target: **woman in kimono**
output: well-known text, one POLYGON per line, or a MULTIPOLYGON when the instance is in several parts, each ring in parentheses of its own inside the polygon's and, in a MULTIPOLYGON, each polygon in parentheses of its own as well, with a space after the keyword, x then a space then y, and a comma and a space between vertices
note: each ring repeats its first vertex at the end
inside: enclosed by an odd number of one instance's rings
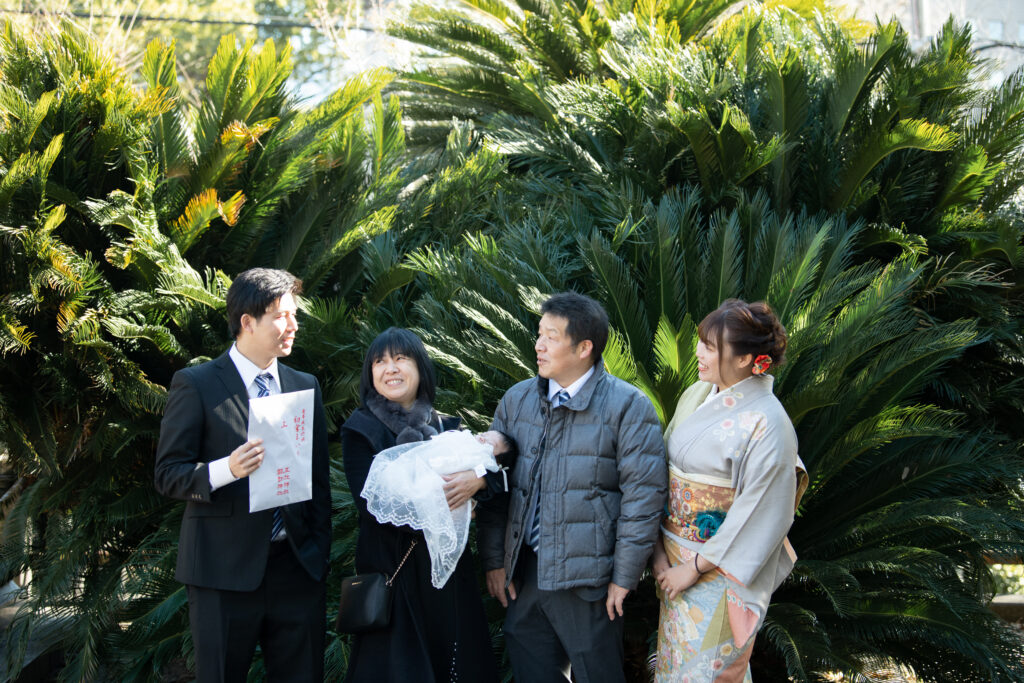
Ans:
POLYGON ((655 681, 659 683, 749 682, 748 664, 755 635, 762 623, 772 593, 790 572, 796 558, 786 536, 793 520, 795 507, 807 477, 797 454, 797 437, 786 412, 772 392, 773 380, 768 369, 783 363, 787 339, 785 330, 767 304, 729 299, 699 323, 697 353, 699 381, 683 393, 665 435, 669 462, 669 498, 660 536, 654 551, 653 570, 660 589, 661 605, 655 681))

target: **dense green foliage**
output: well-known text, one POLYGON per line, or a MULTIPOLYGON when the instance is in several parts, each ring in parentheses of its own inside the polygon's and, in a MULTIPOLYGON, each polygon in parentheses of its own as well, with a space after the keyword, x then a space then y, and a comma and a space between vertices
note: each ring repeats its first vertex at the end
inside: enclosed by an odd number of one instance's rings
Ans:
POLYGON ((169 658, 187 651, 184 593, 171 576, 180 508, 154 495, 151 465, 166 386, 174 369, 218 353, 229 343, 222 315, 228 276, 251 262, 287 267, 305 277, 313 293, 327 282, 340 296, 345 257, 357 258, 359 246, 391 226, 402 132, 394 100, 385 105, 379 94, 387 75, 372 73, 349 83, 312 111, 299 111, 284 93, 290 62, 268 42, 258 50, 226 38, 210 66, 207 97, 197 109, 177 97, 173 46, 151 44, 142 70, 149 87, 140 94, 85 35, 68 26, 60 34, 29 42, 7 26, 0 54, 3 72, 3 290, 2 441, 25 488, 5 519, 3 560, 7 576, 30 569, 29 601, 11 630, 10 669, 17 672, 28 635, 49 628, 71 646, 63 676, 69 680, 126 676, 151 677, 169 658), (281 215, 291 216, 289 234, 280 234, 281 215), (364 118, 362 106, 375 102, 374 115, 364 118))
MULTIPOLYGON (((823 211, 866 222, 859 252, 888 261, 906 249, 935 257, 929 276, 945 296, 921 304, 938 319, 980 315, 998 343, 971 354, 956 384, 942 387, 959 409, 972 411, 983 425, 994 414, 1006 415, 999 428, 1024 438, 1015 415, 1024 410, 1021 388, 1022 253, 1017 195, 1024 166, 1024 74, 1014 74, 995 92, 977 85, 983 65, 971 50, 969 31, 949 23, 921 55, 910 52, 906 35, 896 23, 878 27, 861 46, 843 26, 825 15, 809 21, 787 8, 749 9, 733 16, 702 40, 680 44, 671 9, 692 3, 639 3, 637 16, 602 19, 610 32, 592 70, 572 79, 548 64, 540 37, 527 44, 511 9, 498 36, 519 43, 516 73, 502 73, 503 89, 530 88, 529 105, 485 107, 496 87, 470 89, 467 74, 487 74, 497 54, 486 36, 501 8, 516 6, 532 27, 536 15, 564 22, 570 8, 588 3, 466 3, 483 9, 464 13, 459 36, 449 36, 436 17, 398 31, 412 38, 425 31, 424 45, 439 48, 440 35, 459 44, 447 51, 466 58, 429 71, 434 90, 471 93, 474 101, 463 114, 477 119, 493 148, 505 153, 515 170, 566 183, 566 190, 582 198, 618 189, 656 200, 668 187, 700 186, 708 211, 733 206, 736 188, 767 193, 776 212, 823 211)), ((436 120, 419 91, 423 75, 401 77, 395 87, 409 101, 415 129, 431 130, 436 120)), ((580 62, 592 48, 569 41, 580 62)))
MULTIPOLYGON (((481 428, 508 385, 533 374, 536 311, 546 294, 571 287, 605 303, 614 326, 607 367, 645 391, 666 422, 681 391, 694 379, 695 323, 727 296, 769 300, 792 335, 788 361, 776 375, 776 390, 795 423, 812 483, 790 536, 802 559, 774 599, 754 658, 755 678, 817 680, 825 672, 859 673, 892 662, 911 667, 922 680, 1020 681, 1022 639, 986 611, 987 557, 1024 555, 1024 528, 1019 513, 1024 401, 1024 222, 1017 202, 1024 176, 1024 74, 1014 74, 996 91, 983 90, 968 31, 949 24, 926 51, 915 55, 898 25, 876 26, 862 36, 824 13, 758 4, 732 14, 726 0, 473 0, 454 10, 424 6, 393 31, 436 51, 428 68, 397 77, 375 71, 349 81, 311 110, 289 97, 290 52, 224 39, 210 62, 204 92, 194 105, 181 95, 174 46, 154 42, 146 52, 137 87, 87 36, 72 27, 29 39, 7 25, 0 40, 0 438, 18 483, 5 502, 0 563, 7 577, 30 569, 26 601, 9 634, 8 673, 18 672, 30 636, 65 651, 64 679, 150 680, 191 654, 184 594, 172 575, 180 508, 152 491, 151 465, 166 386, 174 369, 217 355, 228 343, 222 300, 231 275, 254 264, 288 268, 307 283, 295 364, 321 377, 332 430, 354 406, 360 351, 378 330, 395 323, 420 330, 442 370, 439 405, 481 428)), ((354 511, 335 449, 333 586, 351 567, 354 511)), ((630 647, 643 666, 652 627, 651 582, 643 583, 630 611, 630 647)), ((327 671, 334 680, 345 670, 345 641, 332 638, 327 671)))
POLYGON ((542 36, 557 23, 568 37, 583 35, 565 24, 584 3, 468 3, 458 36, 434 13, 398 32, 437 49, 455 41, 446 52, 463 58, 430 70, 430 90, 419 73, 396 82, 425 131, 433 129, 429 93, 453 89, 471 93, 477 105, 467 108, 492 148, 504 152, 536 209, 529 217, 507 220, 489 241, 473 238, 456 255, 444 250, 410 257, 432 279, 421 307, 436 354, 475 386, 500 388, 531 374, 533 317, 542 293, 570 287, 592 293, 607 304, 615 330, 608 366, 646 391, 666 421, 692 371, 693 324, 728 295, 771 301, 794 337, 790 363, 779 373, 777 391, 794 420, 813 482, 791 536, 802 559, 770 611, 755 668, 775 681, 785 672, 802 680, 824 670, 865 671, 891 656, 928 680, 1016 680, 1019 641, 981 609, 986 555, 1019 554, 1022 332, 1022 228, 1017 204, 1024 137, 1022 75, 1016 74, 994 93, 975 85, 983 66, 970 48, 970 32, 949 23, 924 53, 914 55, 898 25, 877 26, 863 42, 826 15, 810 21, 784 7, 746 9, 690 43, 667 16, 676 3, 638 3, 633 16, 608 16, 606 41, 596 51, 582 38, 562 45, 591 67, 569 74, 552 66, 542 36), (520 46, 513 70, 501 74, 504 92, 529 92, 528 106, 486 108, 497 87, 466 89, 467 74, 485 74, 497 51, 487 30, 520 46))

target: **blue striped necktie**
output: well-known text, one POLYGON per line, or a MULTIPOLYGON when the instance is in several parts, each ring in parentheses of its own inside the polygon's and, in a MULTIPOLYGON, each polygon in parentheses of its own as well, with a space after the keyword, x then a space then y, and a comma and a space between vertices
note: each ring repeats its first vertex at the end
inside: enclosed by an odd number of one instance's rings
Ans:
MULTIPOLYGON (((540 492, 538 487, 534 508, 533 517, 528 542, 535 553, 538 551, 540 536, 540 492)), ((556 393, 551 400, 552 408, 556 408, 569 401, 571 397, 567 391, 563 389, 556 393)))
MULTIPOLYGON (((273 375, 269 373, 264 373, 256 375, 254 382, 257 388, 257 398, 269 396, 270 392, 268 384, 269 380, 273 379, 273 375)), ((274 509, 273 514, 273 522, 270 537, 273 542, 282 531, 284 524, 283 516, 280 507, 274 509)))

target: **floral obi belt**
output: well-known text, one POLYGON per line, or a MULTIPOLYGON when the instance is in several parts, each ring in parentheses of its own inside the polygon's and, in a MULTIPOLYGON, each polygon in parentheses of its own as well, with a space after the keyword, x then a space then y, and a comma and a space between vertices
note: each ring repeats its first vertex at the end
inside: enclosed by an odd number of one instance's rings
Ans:
POLYGON ((732 504, 735 493, 730 481, 721 478, 683 472, 669 464, 669 495, 663 524, 666 530, 682 539, 702 543, 714 536, 732 504))

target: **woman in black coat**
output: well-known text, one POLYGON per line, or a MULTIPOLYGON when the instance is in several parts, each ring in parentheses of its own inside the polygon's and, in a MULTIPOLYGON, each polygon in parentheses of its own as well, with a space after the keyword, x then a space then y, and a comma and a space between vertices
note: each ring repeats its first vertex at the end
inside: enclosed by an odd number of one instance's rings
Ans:
MULTIPOLYGON (((368 681, 402 683, 489 683, 497 680, 497 670, 471 553, 464 552, 452 576, 440 590, 431 584, 431 562, 423 534, 408 527, 380 523, 367 511, 366 500, 360 496, 375 454, 401 443, 425 440, 437 432, 459 428, 459 418, 438 416, 432 407, 435 394, 434 370, 420 339, 407 329, 389 328, 373 341, 364 360, 361 384, 362 404, 341 427, 345 473, 359 514, 359 531, 355 560, 357 573, 378 572, 391 576, 400 565, 413 540, 417 541, 394 582, 391 621, 386 629, 354 635, 346 680, 351 683, 368 681)), ((445 493, 450 507, 462 505, 472 496, 482 499, 502 484, 500 473, 479 477, 470 470, 446 477, 445 493)))

